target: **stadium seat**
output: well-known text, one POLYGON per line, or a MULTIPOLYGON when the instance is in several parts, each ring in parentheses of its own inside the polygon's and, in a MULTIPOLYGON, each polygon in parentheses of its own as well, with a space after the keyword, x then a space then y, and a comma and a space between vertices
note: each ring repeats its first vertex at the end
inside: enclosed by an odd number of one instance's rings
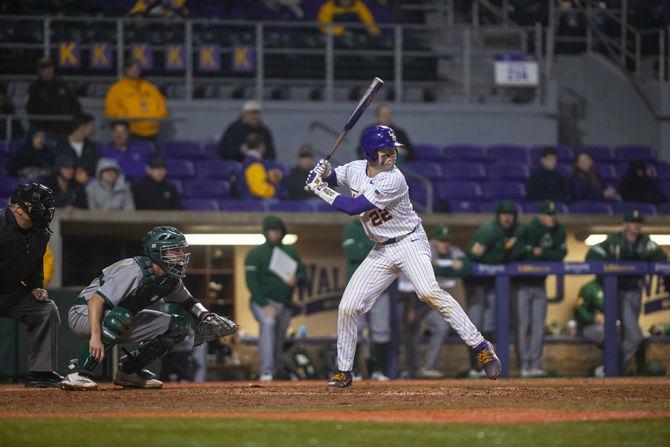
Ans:
POLYGON ((182 199, 182 203, 185 210, 198 211, 219 211, 220 207, 218 201, 213 199, 193 198, 182 199))
POLYGON ((658 214, 670 214, 670 202, 665 203, 661 204, 658 207, 658 214))
POLYGON ((571 214, 605 214, 609 215, 613 214, 613 210, 611 204, 606 202, 584 201, 573 202, 573 203, 569 205, 569 210, 571 214))
POLYGON ((497 162, 513 162, 525 164, 529 163, 528 151, 526 147, 515 145, 493 145, 488 147, 487 154, 490 161, 497 162))
POLYGON ((628 161, 639 160, 647 162, 651 162, 655 161, 657 157, 655 151, 651 147, 643 145, 623 145, 617 147, 615 151, 616 157, 620 160, 624 161, 628 161))
POLYGON ((635 202, 621 202, 613 204, 613 210, 615 214, 624 214, 629 211, 638 210, 641 214, 646 215, 657 215, 657 210, 655 205, 649 203, 635 202))
MULTIPOLYGON (((537 202, 527 202, 524 208, 527 213, 539 213, 539 206, 541 202, 537 202)), ((559 202, 555 202, 555 206, 557 214, 568 214, 569 212, 568 206, 564 203, 559 202)))
POLYGON ((13 139, 7 143, 9 153, 13 152, 17 150, 24 144, 25 140, 23 139, 13 139))
POLYGON ((184 196, 190 198, 206 198, 219 199, 228 197, 230 192, 230 185, 227 181, 206 179, 192 179, 183 181, 184 192, 184 196))
POLYGON ((8 144, 4 140, 0 140, 0 156, 3 155, 7 155, 10 153, 10 149, 8 144))
POLYGON ((184 190, 183 183, 181 180, 171 179, 167 181, 174 186, 177 192, 180 196, 184 194, 184 190))
POLYGON ((567 163, 558 163, 556 169, 561 175, 567 179, 569 178, 572 170, 572 165, 567 163))
POLYGON ((525 182, 529 176, 529 167, 525 164, 513 162, 499 162, 488 166, 486 170, 487 174, 487 178, 494 180, 512 180, 525 182))
POLYGON ((448 200, 451 204, 451 200, 459 200, 474 201, 479 200, 482 196, 482 188, 477 182, 467 181, 445 181, 435 184, 435 194, 440 199, 448 200))
POLYGON ((474 213, 478 212, 478 206, 477 202, 461 200, 451 200, 447 203, 449 203, 449 212, 454 213, 474 213))
POLYGON ((266 212, 268 204, 264 201, 258 200, 253 200, 218 200, 221 211, 229 211, 252 212, 266 212))
POLYGON ((0 197, 10 197, 14 189, 18 184, 23 183, 28 183, 32 182, 28 179, 19 177, 2 177, 0 180, 0 197))
POLYGON ((289 200, 285 201, 280 201, 268 204, 268 211, 275 212, 312 212, 316 211, 316 203, 309 201, 304 201, 289 200))
POLYGON ((510 181, 490 181, 482 184, 483 198, 486 200, 506 200, 504 199, 514 200, 522 202, 525 198, 525 187, 523 183, 510 181))
POLYGON ((600 177, 603 181, 603 182, 612 184, 615 187, 619 180, 619 174, 617 169, 615 165, 610 163, 597 163, 594 165, 596 171, 600 177))
POLYGON ((408 161, 401 167, 411 170, 420 175, 426 177, 431 180, 438 180, 443 177, 443 173, 441 165, 435 162, 429 161, 408 161))
POLYGON ((444 155, 443 148, 435 145, 425 144, 416 144, 413 149, 416 160, 423 161, 440 161, 444 159, 444 155))
POLYGON ((453 144, 445 147, 444 151, 445 159, 447 160, 470 161, 485 163, 489 160, 483 147, 474 145, 464 144, 453 144))
POLYGON ((658 179, 662 181, 670 181, 670 164, 666 162, 658 162, 655 167, 656 169, 658 179))
POLYGON ((486 179, 486 171, 483 164, 472 162, 442 162, 442 169, 445 180, 482 180, 486 179))
MULTIPOLYGON (((500 200, 490 201, 480 202, 478 206, 478 211, 484 213, 495 213, 497 208, 500 204, 500 200)), ((523 205, 521 203, 514 201, 517 211, 519 214, 523 213, 524 209, 523 205)))
POLYGON ((218 142, 214 141, 213 142, 209 142, 204 145, 203 148, 206 157, 209 158, 215 159, 220 157, 220 155, 218 149, 218 142))
POLYGON ((225 179, 227 180, 235 176, 240 172, 242 168, 239 162, 223 160, 215 160, 210 159, 206 160, 200 160, 196 162, 196 170, 198 177, 214 179, 225 179))
POLYGON ((195 171, 194 166, 192 162, 188 160, 176 159, 167 159, 166 162, 166 168, 167 174, 169 178, 180 179, 189 179, 195 177, 195 171))
POLYGON ((160 151, 168 158, 177 158, 193 160, 201 159, 206 157, 204 150, 198 142, 187 140, 176 140, 172 141, 168 141, 160 143, 160 151))
POLYGON ((615 161, 614 155, 612 150, 609 146, 599 145, 587 145, 575 149, 575 156, 582 152, 585 152, 591 156, 591 157, 596 163, 601 162, 611 162, 615 161))
POLYGON ((408 175, 406 179, 409 189, 409 195, 412 202, 420 205, 425 207, 428 206, 428 202, 427 195, 426 186, 421 180, 414 176, 408 175))

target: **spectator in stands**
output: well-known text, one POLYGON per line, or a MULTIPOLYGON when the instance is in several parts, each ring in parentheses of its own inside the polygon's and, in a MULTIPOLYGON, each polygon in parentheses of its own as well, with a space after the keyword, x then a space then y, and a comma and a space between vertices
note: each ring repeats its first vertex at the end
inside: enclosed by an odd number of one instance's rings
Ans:
MULTIPOLYGON (((605 241, 591 248, 587 256, 587 260, 630 261, 667 261, 667 254, 647 235, 642 233, 641 225, 644 221, 642 214, 636 210, 627 212, 624 216, 624 226, 623 231, 608 235, 605 241)), ((621 370, 626 371, 627 364, 633 357, 641 343, 643 336, 639 323, 639 319, 641 308, 642 286, 643 276, 621 275, 618 279, 618 284, 621 330, 623 338, 621 370)))
POLYGON ((43 129, 50 135, 65 136, 69 130, 69 118, 81 113, 81 106, 78 100, 67 84, 55 75, 54 62, 48 58, 44 58, 39 61, 38 68, 38 78, 30 86, 28 92, 28 100, 26 108, 29 115, 61 115, 65 119, 59 120, 31 120, 31 126, 43 129))
POLYGON ((82 184, 86 183, 90 177, 94 175, 100 154, 96 146, 89 138, 95 133, 95 125, 94 118, 91 114, 85 113, 74 116, 71 126, 71 131, 69 135, 59 141, 56 147, 56 155, 71 155, 77 162, 77 168, 75 175, 78 182, 82 184))
MULTIPOLYGON (((574 312, 575 319, 582 334, 582 336, 591 341, 602 348, 604 340, 604 295, 602 285, 598 279, 594 279, 581 287, 578 293, 578 297, 574 312)), ((596 377, 604 377, 604 368, 601 364, 595 370, 596 377)))
POLYGON ((46 134, 43 130, 36 128, 31 128, 28 133, 25 141, 21 148, 12 154, 8 166, 8 171, 11 176, 22 177, 34 180, 48 177, 52 171, 55 159, 55 153, 50 147, 46 146, 46 134))
MULTIPOLYGON (((544 332, 547 307, 547 297, 544 276, 518 277, 514 282, 517 289, 517 348, 522 378, 546 376, 546 372, 542 369, 544 332)), ((565 228, 557 222, 555 203, 549 199, 540 204, 538 216, 534 219, 524 228, 522 244, 525 248, 524 256, 527 261, 546 261, 561 262, 567 253, 565 228)))
MULTIPOLYGON (((5 119, 0 120, 0 139, 8 140, 11 139, 17 139, 23 137, 23 128, 19 119, 16 118, 11 121, 11 136, 7 134, 7 127, 5 119)), ((7 88, 4 83, 0 83, 0 114, 5 115, 15 115, 15 109, 10 97, 7 92, 7 88)))
POLYGON ((173 185, 166 180, 167 173, 165 163, 161 156, 153 156, 146 167, 146 177, 132 187, 133 195, 136 209, 168 209, 177 210, 182 209, 180 197, 174 185, 173 185))
POLYGON ((260 381, 270 381, 274 379, 279 359, 282 352, 287 328, 290 322, 292 311, 292 298, 295 287, 301 283, 304 276, 304 269, 297 251, 293 245, 284 245, 282 241, 287 232, 285 224, 278 218, 274 216, 267 216, 263 222, 263 232, 266 240, 264 244, 254 247, 248 254, 245 260, 246 283, 251 296, 250 306, 253 314, 260 327, 259 340, 260 362, 260 381), (276 249, 295 261, 296 265, 295 273, 282 278, 268 267, 276 249))
MULTIPOLYGON (((522 259, 525 252, 525 247, 523 243, 523 227, 517 223, 517 209, 514 201, 504 200, 497 206, 495 219, 480 226, 474 234, 467 254, 471 261, 483 264, 501 264, 522 259)), ((466 278, 466 301, 468 305, 468 316, 488 341, 494 338, 495 322, 494 314, 495 306, 495 277, 485 277, 483 278, 466 278)), ((485 376, 475 357, 471 356, 471 369, 468 376, 475 378, 485 376)))
POLYGON ((637 202, 641 202, 657 204, 662 203, 668 200, 663 192, 659 187, 655 178, 651 177, 645 164, 641 161, 631 161, 627 172, 621 180, 619 187, 619 192, 623 201, 637 202))
MULTIPOLYGON (((381 24, 399 23, 403 21, 402 12, 399 5, 399 2, 395 0, 372 0, 367 4, 376 23, 381 24)), ((395 34, 393 28, 385 28, 381 30, 382 35, 386 37, 391 37, 395 34)))
POLYGON ((342 23, 349 22, 353 23, 358 22, 367 25, 366 31, 369 35, 380 36, 380 30, 375 24, 374 17, 362 0, 327 0, 320 9, 318 15, 318 21, 323 25, 321 29, 326 34, 328 30, 328 25, 333 24, 333 35, 339 37, 354 34, 360 34, 361 28, 346 29, 343 25, 337 25, 337 23, 342 23))
POLYGON ((245 144, 247 148, 246 153, 246 157, 243 163, 243 167, 246 187, 250 195, 255 198, 267 199, 276 197, 279 183, 281 179, 281 172, 276 169, 267 169, 263 161, 263 156, 266 150, 266 146, 261 136, 257 134, 250 134, 245 144))
POLYGON ((139 60, 131 58, 125 64, 124 77, 112 85, 105 99, 105 113, 108 118, 119 119, 153 118, 149 120, 135 121, 130 122, 130 132, 133 137, 155 142, 159 133, 160 121, 154 120, 168 117, 168 110, 164 96, 156 86, 148 80, 141 78, 141 66, 139 60))
POLYGON ((101 158, 98 163, 96 173, 96 178, 86 185, 86 193, 89 208, 97 210, 134 210, 135 206, 130 186, 126 181, 124 175, 121 171, 119 166, 115 160, 107 158, 101 158))
MULTIPOLYGON (((389 104, 384 103, 377 108, 375 113, 376 119, 376 123, 367 127, 361 134, 375 125, 381 125, 389 127, 394 130, 398 142, 403 144, 405 147, 399 147, 398 150, 397 164, 402 164, 402 162, 407 161, 414 160, 414 156, 413 147, 407 134, 403 129, 396 125, 393 121, 393 117, 391 108, 389 104)), ((360 154, 362 159, 362 154, 360 154)))
POLYGON ((549 200, 557 202, 570 202, 570 195, 566 179, 557 171, 557 150, 553 147, 546 147, 542 149, 540 161, 540 167, 532 171, 528 180, 526 187, 528 201, 536 201, 549 200))
POLYGON ((570 181, 570 190, 573 201, 589 201, 616 200, 618 196, 616 189, 610 185, 605 185, 595 170, 593 162, 589 154, 583 152, 578 154, 572 169, 570 181))
POLYGON ((188 15, 189 11, 186 7, 186 0, 162 0, 158 1, 154 0, 136 0, 129 12, 129 16, 154 17, 165 18, 184 17, 188 15))
POLYGON ((55 203, 55 207, 60 208, 66 207, 83 208, 87 208, 86 193, 82 185, 75 180, 75 176, 76 160, 69 154, 56 156, 54 174, 46 185, 52 190, 55 203))
POLYGON ((276 156, 272 135, 268 127, 266 127, 262 121, 262 113, 261 104, 257 101, 251 100, 244 103, 240 117, 234 122, 227 127, 219 143, 219 151, 223 159, 229 160, 242 161, 245 159, 247 148, 247 138, 249 134, 259 134, 262 139, 265 143, 266 150, 263 158, 266 160, 275 160, 276 156))
POLYGON ((145 168, 148 161, 148 151, 144 146, 140 146, 131 142, 129 136, 129 127, 126 122, 120 121, 112 124, 112 141, 103 147, 102 156, 107 158, 111 158, 117 161, 125 175, 134 179, 140 179, 145 173, 145 168))
POLYGON ((304 191, 305 180, 309 174, 309 172, 314 166, 314 159, 311 145, 307 144, 300 147, 298 155, 298 163, 290 172, 287 177, 286 181, 288 189, 288 198, 291 200, 304 200, 311 199, 314 197, 311 191, 304 191))

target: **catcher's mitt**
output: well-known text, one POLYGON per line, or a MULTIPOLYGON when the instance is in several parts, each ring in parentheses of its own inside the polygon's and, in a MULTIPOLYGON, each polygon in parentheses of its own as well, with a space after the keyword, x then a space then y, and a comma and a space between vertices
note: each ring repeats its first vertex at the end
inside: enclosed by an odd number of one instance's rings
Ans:
POLYGON ((195 328, 194 333, 194 346, 197 346, 207 341, 211 341, 216 340, 221 337, 235 333, 238 329, 238 325, 233 321, 227 318, 214 313, 208 313, 195 328))

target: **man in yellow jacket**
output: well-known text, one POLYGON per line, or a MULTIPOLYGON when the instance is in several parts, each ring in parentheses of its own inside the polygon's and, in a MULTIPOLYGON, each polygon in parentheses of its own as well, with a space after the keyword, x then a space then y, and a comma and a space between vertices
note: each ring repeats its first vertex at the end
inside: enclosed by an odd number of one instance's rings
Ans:
POLYGON ((358 29, 348 30, 343 26, 337 23, 358 22, 367 25, 367 32, 372 35, 378 36, 380 32, 379 28, 375 25, 375 20, 372 14, 362 0, 328 0, 321 7, 318 14, 318 20, 322 25, 322 31, 327 33, 328 25, 333 24, 333 36, 341 36, 349 32, 356 31, 358 29))
MULTIPOLYGON (((157 87, 148 80, 140 78, 141 74, 140 62, 136 59, 130 59, 126 64, 123 78, 113 84, 107 94, 105 101, 105 112, 107 117, 114 119, 161 118, 168 116, 168 111, 165 99, 157 87)), ((158 135, 160 122, 155 120, 130 121, 130 132, 132 136, 140 138, 153 139, 158 135)))

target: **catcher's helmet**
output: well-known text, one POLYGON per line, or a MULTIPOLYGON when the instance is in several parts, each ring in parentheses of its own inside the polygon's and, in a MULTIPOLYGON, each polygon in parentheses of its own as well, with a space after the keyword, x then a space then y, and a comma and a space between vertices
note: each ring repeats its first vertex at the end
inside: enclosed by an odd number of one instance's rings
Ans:
POLYGON ((54 217, 55 205, 51 189, 39 183, 31 183, 29 184, 20 184, 16 186, 11 196, 10 202, 19 205, 28 215, 31 219, 34 226, 41 228, 46 228, 54 217))
POLYGON ((189 246, 183 233, 174 227, 166 226, 158 226, 149 231, 144 237, 142 246, 144 255, 149 257, 153 261, 167 271, 169 275, 178 278, 184 278, 189 263, 190 255, 184 250, 189 246))
POLYGON ((385 126, 377 125, 371 127, 364 131, 361 137, 361 146, 364 157, 370 161, 376 161, 378 158, 377 150, 401 147, 404 146, 397 141, 395 133, 392 128, 385 126))

